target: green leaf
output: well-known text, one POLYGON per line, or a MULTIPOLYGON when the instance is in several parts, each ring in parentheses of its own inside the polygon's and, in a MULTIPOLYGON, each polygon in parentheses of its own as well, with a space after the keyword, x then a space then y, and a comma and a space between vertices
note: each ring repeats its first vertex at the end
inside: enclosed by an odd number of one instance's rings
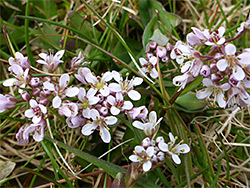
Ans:
POLYGON ((33 5, 34 14, 36 17, 49 18, 53 17, 53 16, 57 15, 57 8, 55 2, 56 1, 41 0, 37 1, 39 0, 33 0, 31 1, 33 5), (42 10, 43 12, 40 11, 42 10))
POLYGON ((197 99, 196 94, 193 92, 189 92, 185 94, 181 96, 180 96, 176 99, 175 104, 178 109, 183 111, 185 112, 192 113, 201 111, 207 106, 207 102, 204 100, 197 99))
POLYGON ((158 29, 157 28, 154 32, 152 37, 148 39, 151 40, 157 43, 161 46, 165 46, 169 40, 169 38, 162 34, 160 30, 158 29))
POLYGON ((70 152, 74 153, 77 156, 93 164, 98 167, 103 169, 104 170, 113 177, 115 178, 116 174, 120 172, 124 172, 125 170, 125 169, 121 167, 110 162, 104 161, 106 160, 99 159, 96 157, 87 153, 72 147, 59 141, 53 139, 49 137, 45 136, 45 139, 50 142, 55 143, 59 146, 70 152))

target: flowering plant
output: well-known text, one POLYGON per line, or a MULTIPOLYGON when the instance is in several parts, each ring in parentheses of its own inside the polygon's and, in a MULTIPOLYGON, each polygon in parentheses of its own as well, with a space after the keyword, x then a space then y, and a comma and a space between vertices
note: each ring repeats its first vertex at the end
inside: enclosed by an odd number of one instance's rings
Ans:
POLYGON ((225 7, 226 2, 181 2, 169 1, 165 6, 154 0, 142 1, 118 1, 94 2, 34 1, 28 0, 23 7, 15 7, 13 2, 9 3, 4 1, 0 5, 19 12, 25 12, 25 16, 11 12, 16 16, 14 21, 4 15, 2 33, 6 43, 0 50, 3 74, 1 73, 0 116, 3 120, 0 125, 0 144, 4 149, 0 151, 0 186, 13 186, 9 180, 15 179, 19 185, 32 187, 41 182, 40 178, 45 178, 51 183, 40 186, 54 186, 81 187, 85 186, 104 187, 191 187, 202 186, 207 187, 236 185, 243 186, 243 180, 247 179, 248 151, 247 147, 249 138, 248 118, 250 99, 249 91, 250 85, 250 48, 246 42, 250 27, 250 16, 245 14, 247 9, 242 8, 243 16, 235 11, 243 1, 232 3, 232 10, 225 7), (192 20, 182 19, 174 13, 177 5, 179 15, 184 15, 182 5, 191 9, 196 7, 195 12, 205 23, 201 24, 196 22, 199 18, 193 15, 192 20), (12 167, 2 168, 2 160, 13 160, 12 167), (213 14, 207 11, 209 6, 216 8, 213 14), (31 176, 19 179, 23 172, 31 176), (25 26, 17 26, 12 23, 21 24, 25 18, 25 26), (53 175, 48 175, 46 171, 52 171, 53 175), (35 172, 30 170, 35 165, 35 172), (243 145, 244 149, 236 148, 243 145), (7 177, 13 171, 12 175, 7 177))

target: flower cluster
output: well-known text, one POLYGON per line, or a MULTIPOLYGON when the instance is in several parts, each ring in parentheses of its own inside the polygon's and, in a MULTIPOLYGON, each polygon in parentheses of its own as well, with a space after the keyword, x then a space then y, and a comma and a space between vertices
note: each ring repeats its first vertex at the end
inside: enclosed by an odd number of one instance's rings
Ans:
POLYGON ((157 122, 157 116, 155 111, 151 111, 149 115, 149 118, 147 120, 146 118, 142 119, 143 123, 139 121, 135 121, 133 122, 133 126, 145 132, 143 133, 149 137, 144 138, 140 146, 135 146, 133 153, 135 153, 128 158, 133 162, 139 163, 140 169, 139 167, 139 171, 143 170, 141 171, 147 172, 160 163, 164 162, 165 159, 167 155, 171 156, 173 160, 176 164, 180 164, 182 162, 181 161, 178 155, 187 153, 191 150, 187 144, 181 144, 184 142, 182 141, 176 145, 175 142, 178 138, 173 136, 172 133, 169 133, 170 142, 169 143, 165 143, 164 139, 161 135, 155 139, 153 139, 158 130, 159 124, 162 119, 161 117, 157 122))
MULTIPOLYGON (((41 77, 35 77, 32 71, 28 58, 17 52, 14 59, 12 56, 9 60, 9 71, 15 76, 3 82, 3 86, 15 86, 19 88, 18 91, 22 99, 17 101, 15 97, 10 95, 0 95, 0 100, 3 104, 0 109, 0 113, 15 107, 18 102, 27 101, 27 110, 23 113, 31 122, 22 126, 16 136, 19 143, 29 143, 29 135, 33 133, 33 138, 37 141, 42 141, 47 125, 45 120, 49 117, 49 113, 48 108, 52 108, 52 111, 56 110, 60 116, 65 116, 67 124, 71 128, 81 127, 81 131, 83 135, 87 136, 91 134, 96 130, 100 131, 101 138, 105 143, 109 143, 111 139, 111 135, 108 127, 117 123, 117 116, 121 113, 127 113, 133 119, 140 118, 146 116, 148 111, 145 106, 135 107, 130 100, 136 101, 141 98, 141 94, 134 88, 143 82, 143 78, 135 77, 129 79, 127 74, 125 79, 116 71, 108 71, 97 77, 88 67, 81 67, 88 64, 88 62, 83 62, 84 58, 80 52, 78 57, 72 57, 70 70, 78 72, 73 76, 83 84, 80 87, 72 86, 71 81, 73 77, 68 74, 62 74, 58 79, 51 76, 41 77)), ((48 54, 44 53, 39 54, 40 59, 36 61, 43 65, 43 69, 48 72, 52 72, 56 70, 59 64, 63 62, 62 58, 64 54, 64 50, 60 50, 54 56, 52 51, 48 54)))
MULTIPOLYGON (((233 39, 226 40, 224 35, 226 30, 223 26, 211 33, 207 28, 203 31, 193 27, 192 32, 187 35, 187 45, 180 41, 176 43, 171 52, 170 57, 180 64, 182 75, 174 77, 173 84, 177 86, 180 86, 179 91, 185 88, 186 84, 190 83, 196 79, 200 74, 203 78, 202 83, 205 88, 198 91, 196 95, 198 99, 206 99, 213 96, 213 102, 216 103, 222 108, 228 107, 232 109, 238 106, 246 106, 250 104, 250 97, 246 89, 250 87, 250 49, 245 49, 241 51, 237 51, 235 44, 229 43, 239 37, 249 26, 249 20, 242 24, 236 37, 233 39), (197 51, 195 47, 205 46, 210 47, 209 51, 205 53, 206 52, 197 51)), ((202 50, 206 48, 198 48, 202 50)))

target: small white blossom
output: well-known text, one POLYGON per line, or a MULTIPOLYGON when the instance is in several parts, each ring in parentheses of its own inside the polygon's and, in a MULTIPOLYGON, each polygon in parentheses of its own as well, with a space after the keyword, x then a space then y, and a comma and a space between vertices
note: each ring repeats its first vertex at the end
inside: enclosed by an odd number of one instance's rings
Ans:
POLYGON ((150 136, 148 137, 152 137, 155 133, 157 128, 157 126, 161 121, 163 118, 161 117, 157 122, 157 115, 155 111, 153 111, 149 113, 149 119, 145 121, 143 122, 145 123, 143 123, 139 121, 134 121, 132 125, 137 128, 144 131, 145 135, 150 136))
POLYGON ((41 121, 43 116, 47 113, 47 109, 44 105, 40 104, 38 104, 36 100, 32 99, 29 102, 31 108, 25 111, 25 116, 29 118, 32 118, 32 122, 36 124, 40 122, 41 121))
POLYGON ((180 158, 179 157, 180 154, 184 154, 189 152, 190 151, 190 147, 186 144, 181 144, 184 142, 182 141, 175 145, 175 141, 177 140, 177 136, 176 139, 170 131, 169 135, 170 141, 167 145, 164 141, 159 142, 158 146, 161 151, 166 152, 171 156, 173 160, 176 164, 180 164, 181 162, 180 158))
POLYGON ((88 136, 93 133, 96 129, 100 131, 100 135, 102 140, 106 143, 109 143, 111 139, 111 136, 109 130, 108 125, 112 125, 116 123, 117 122, 117 118, 113 116, 102 117, 96 109, 92 109, 90 114, 92 121, 89 122, 83 126, 81 131, 83 135, 88 136))
POLYGON ((140 63, 142 67, 141 71, 142 70, 145 74, 148 74, 149 73, 152 78, 156 79, 158 77, 158 73, 155 67, 157 63, 157 57, 153 56, 149 58, 149 61, 147 61, 147 60, 143 58, 139 58, 140 63))

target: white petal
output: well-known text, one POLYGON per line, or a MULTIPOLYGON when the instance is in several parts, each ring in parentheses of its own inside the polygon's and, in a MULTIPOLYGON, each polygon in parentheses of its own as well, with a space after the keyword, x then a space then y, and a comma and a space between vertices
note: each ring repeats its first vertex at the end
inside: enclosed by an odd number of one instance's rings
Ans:
POLYGON ((101 138, 105 143, 109 143, 111 141, 111 137, 110 133, 104 126, 100 126, 100 132, 101 138))
POLYGON ((187 61, 181 68, 181 73, 184 73, 185 72, 190 68, 192 61, 187 61))
POLYGON ((62 89, 66 88, 70 80, 70 76, 67 74, 63 74, 60 78, 59 83, 59 87, 62 89))
POLYGON ((45 60, 46 60, 46 59, 48 55, 45 53, 40 53, 39 56, 40 57, 45 60))
POLYGON ((48 63, 46 61, 42 60, 37 60, 36 62, 40 64, 47 65, 48 63))
POLYGON ((108 86, 111 91, 116 92, 121 92, 122 90, 120 85, 116 83, 110 83, 109 86, 108 86))
POLYGON ((119 83, 123 80, 119 72, 113 70, 112 72, 113 76, 113 77, 115 80, 116 81, 119 83))
POLYGON ((104 119, 107 125, 112 125, 116 123, 117 122, 117 118, 113 116, 107 116, 109 117, 105 117, 104 119))
POLYGON ((90 115, 92 119, 92 120, 96 120, 100 119, 100 115, 98 111, 95 109, 91 109, 90 111, 90 115))
POLYGON ((153 146, 151 146, 147 148, 146 151, 147 155, 150 157, 151 157, 155 154, 155 150, 153 146))
POLYGON ((117 92, 116 95, 116 100, 119 101, 123 101, 123 96, 121 92, 117 92))
POLYGON ((59 108, 61 104, 62 101, 60 97, 58 96, 57 96, 53 98, 52 103, 53 107, 55 108, 59 108))
POLYGON ((207 78, 204 78, 202 82, 204 86, 208 87, 213 86, 214 86, 213 81, 212 83, 211 79, 207 78))
POLYGON ((85 88, 79 88, 78 97, 80 101, 84 101, 85 100, 86 92, 85 88))
POLYGON ((31 107, 32 108, 36 108, 38 105, 38 103, 33 99, 32 98, 29 102, 29 103, 31 107))
POLYGON ((59 113, 65 115, 67 117, 73 116, 72 115, 72 111, 67 107, 60 107, 58 111, 59 113))
POLYGON ((153 56, 149 59, 149 61, 152 65, 156 65, 157 63, 157 57, 153 56))
POLYGON ((156 123, 157 119, 157 115, 155 111, 151 111, 149 115, 149 121, 154 124, 156 123))
POLYGON ((189 152, 190 151, 190 147, 186 144, 182 144, 176 148, 176 151, 179 153, 183 153, 184 154, 189 152))
POLYGON ((235 55, 236 51, 236 49, 235 45, 231 44, 227 44, 225 47, 225 51, 227 55, 235 55))
POLYGON ((207 88, 200 90, 196 93, 196 97, 199 99, 204 99, 208 97, 212 94, 213 91, 212 88, 207 88))
POLYGON ((250 58, 250 53, 248 52, 244 52, 246 53, 243 53, 238 56, 239 60, 239 62, 243 65, 249 66, 250 62, 249 60, 250 58))
POLYGON ((46 114, 47 113, 47 109, 44 105, 40 104, 37 106, 39 106, 43 114, 46 114))
POLYGON ((132 102, 128 101, 125 101, 123 106, 122 109, 129 110, 133 108, 133 106, 132 102))
POLYGON ((3 84, 5 87, 14 86, 16 82, 17 82, 19 81, 15 78, 11 78, 6 80, 3 82, 3 84))
POLYGON ((141 85, 143 81, 143 79, 138 77, 135 77, 132 82, 132 85, 135 86, 141 85))
POLYGON ((83 126, 81 131, 83 135, 88 136, 93 133, 96 128, 97 128, 97 124, 93 123, 89 123, 83 126))
POLYGON ((226 104, 225 98, 223 93, 221 92, 219 92, 217 96, 216 95, 218 104, 221 108, 225 108, 226 104))
POLYGON ((238 80, 243 80, 245 77, 245 73, 241 67, 237 65, 238 66, 234 66, 233 69, 233 73, 234 77, 238 80))
POLYGON ((159 149, 164 152, 168 152, 169 151, 168 146, 169 145, 164 142, 160 142, 158 145, 159 149))
POLYGON ((97 92, 98 91, 92 88, 90 88, 87 93, 86 95, 89 100, 91 96, 92 98, 97 92))
POLYGON ((134 90, 130 90, 128 93, 128 95, 131 99, 135 101, 140 100, 141 96, 141 95, 138 91, 134 90))
POLYGON ((224 37, 222 38, 218 41, 217 40, 217 45, 221 45, 225 43, 225 41, 226 41, 224 37))
POLYGON ((112 73, 108 71, 109 72, 105 72, 101 79, 102 81, 107 82, 111 80, 113 78, 113 74, 112 73))
POLYGON ((136 153, 142 153, 144 151, 145 153, 145 151, 144 147, 140 146, 135 146, 135 148, 134 149, 136 153))
POLYGON ((152 162, 150 161, 148 161, 144 163, 143 166, 143 171, 146 172, 150 170, 152 166, 152 162))
POLYGON ((112 115, 118 115, 120 113, 120 109, 116 108, 118 107, 112 106, 110 110, 112 115))
POLYGON ((100 93, 105 97, 109 95, 110 91, 108 87, 106 85, 102 88, 104 89, 100 89, 100 93))
POLYGON ((139 58, 139 61, 142 66, 148 64, 148 62, 143 58, 139 58))
POLYGON ((176 164, 180 164, 181 162, 181 161, 178 155, 174 154, 172 154, 172 158, 173 160, 176 164))
POLYGON ((133 155, 129 156, 129 159, 133 162, 139 162, 141 160, 139 160, 137 155, 133 155))
POLYGON ((55 59, 60 60, 62 57, 65 51, 66 50, 61 50, 57 52, 54 56, 55 59))
POLYGON ((89 105, 93 105, 98 103, 100 99, 99 97, 93 97, 95 96, 92 97, 88 99, 89 101, 89 105))
POLYGON ((158 77, 158 73, 156 69, 154 68, 153 68, 150 74, 151 77, 155 79, 158 77))
POLYGON ((85 78, 88 83, 96 84, 95 83, 97 82, 97 78, 91 73, 87 73, 89 74, 86 74, 85 78))
POLYGON ((17 65, 18 64, 13 64, 12 66, 12 70, 16 75, 21 76, 24 72, 21 66, 17 65))
POLYGON ((222 59, 218 61, 216 65, 217 65, 217 68, 221 71, 225 71, 228 66, 229 65, 227 60, 226 59, 222 59))
POLYGON ((32 121, 32 122, 36 124, 40 122, 41 120, 41 116, 37 117, 39 116, 33 116, 32 121))
POLYGON ((169 132, 169 136, 170 140, 172 143, 173 145, 175 142, 175 138, 171 132, 169 132))
POLYGON ((220 38, 221 37, 224 35, 225 31, 225 27, 221 26, 218 30, 220 38))
POLYGON ((131 124, 138 129, 143 130, 145 129, 143 128, 145 128, 143 123, 139 121, 135 121, 131 124))
POLYGON ((31 118, 35 115, 33 109, 29 109, 25 111, 25 116, 29 118, 31 118))
POLYGON ((76 87, 73 87, 66 89, 65 94, 69 97, 73 97, 77 95, 78 95, 79 91, 80 90, 76 87))
POLYGON ((43 83, 43 87, 44 85, 45 89, 48 89, 50 91, 55 91, 55 89, 54 84, 53 84, 48 81, 47 81, 43 83))
POLYGON ((110 105, 114 106, 116 102, 116 99, 112 96, 111 95, 107 97, 107 101, 110 105))

